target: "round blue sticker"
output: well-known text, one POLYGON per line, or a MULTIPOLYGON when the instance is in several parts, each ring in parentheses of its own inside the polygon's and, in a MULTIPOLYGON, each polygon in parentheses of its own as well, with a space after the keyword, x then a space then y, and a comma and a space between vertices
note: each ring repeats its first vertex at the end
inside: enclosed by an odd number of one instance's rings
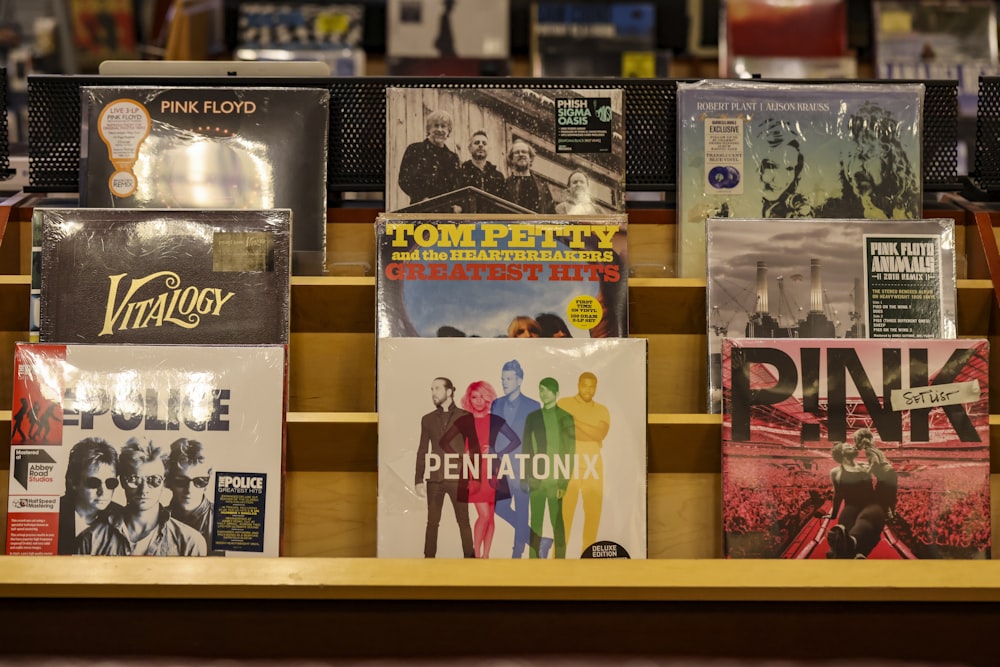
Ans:
POLYGON ((729 166, 715 166, 709 172, 708 177, 709 183, 713 188, 720 189, 731 189, 736 187, 740 181, 740 176, 739 172, 735 167, 729 166))

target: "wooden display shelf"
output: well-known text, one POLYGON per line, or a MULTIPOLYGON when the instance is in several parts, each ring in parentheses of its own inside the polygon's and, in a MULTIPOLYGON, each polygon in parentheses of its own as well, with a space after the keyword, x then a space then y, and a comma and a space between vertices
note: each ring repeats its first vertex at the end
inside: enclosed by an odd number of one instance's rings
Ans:
POLYGON ((374 559, 370 558, 186 559, 128 559, 109 557, 0 557, 0 597, 69 598, 306 599, 394 600, 647 601, 849 601, 893 602, 935 601, 1000 602, 1000 562, 921 561, 901 563, 874 561, 862 565, 846 561, 714 560, 509 561, 374 559))
MULTIPOLYGON (((0 557, 0 597, 70 599, 70 614, 85 613, 90 600, 185 601, 194 609, 200 600, 255 599, 298 601, 505 601, 544 604, 560 602, 856 602, 1000 602, 1000 562, 922 562, 766 561, 721 559, 721 416, 705 414, 705 280, 668 278, 676 238, 671 210, 630 212, 629 261, 636 274, 629 281, 630 333, 649 340, 647 443, 649 560, 548 562, 376 559, 377 423, 375 408, 375 342, 374 210, 331 211, 328 217, 329 277, 293 277, 284 554, 280 559, 153 559, 0 557)), ((0 258, 0 407, 10 407, 11 347, 26 338, 29 283, 31 197, 10 204, 0 258)), ((959 336, 991 337, 997 330, 998 302, 990 271, 997 238, 981 216, 958 208, 940 213, 956 220, 957 255, 966 258, 967 278, 958 281, 959 336)), ((992 460, 1000 466, 1000 413, 991 417, 992 460)), ((0 429, 10 429, 10 409, 0 411, 0 429)), ((9 466, 9 449, 5 447, 0 470, 9 466)), ((0 496, 6 494, 7 475, 1 476, 0 496)))

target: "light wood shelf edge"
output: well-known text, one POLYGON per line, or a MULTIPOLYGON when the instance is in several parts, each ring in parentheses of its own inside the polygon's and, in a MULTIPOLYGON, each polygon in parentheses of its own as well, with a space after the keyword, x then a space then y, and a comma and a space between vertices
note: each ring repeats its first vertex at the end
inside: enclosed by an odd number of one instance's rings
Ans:
MULTIPOLYGON (((350 286, 375 287, 375 276, 292 276, 291 281, 291 286, 350 286)), ((637 288, 706 288, 706 283, 705 279, 689 278, 658 278, 638 277, 629 279, 629 286, 637 288)), ((956 282, 957 289, 993 289, 992 281, 984 279, 961 279, 956 282)), ((0 285, 30 285, 30 276, 26 274, 0 274, 0 285)))
MULTIPOLYGON (((339 287, 375 287, 375 276, 344 276, 330 275, 328 276, 291 276, 291 287, 302 286, 339 287)), ((702 279, 664 278, 629 278, 630 287, 653 288, 705 288, 707 282, 702 279)), ((26 274, 0 274, 0 285, 30 285, 30 276, 26 274)), ((983 282, 988 284, 990 281, 959 281, 963 282, 983 282)))
POLYGON ((79 557, 0 557, 0 597, 124 598, 129 597, 164 598, 302 599, 491 600, 753 601, 1000 601, 1000 561, 923 561, 905 562, 873 561, 865 564, 865 576, 858 577, 858 564, 844 561, 714 560, 515 561, 425 560, 342 558, 219 559, 79 557))
POLYGON ((722 421, 722 414, 684 413, 649 413, 647 416, 647 424, 652 425, 721 425, 722 421))
POLYGON ((375 287, 375 278, 372 276, 291 276, 291 287, 302 286, 352 286, 375 287))
MULTIPOLYGON (((289 423, 348 423, 366 424, 378 422, 377 413, 369 412, 288 412, 285 420, 289 423)), ((0 413, 0 421, 3 417, 3 413, 0 413)))

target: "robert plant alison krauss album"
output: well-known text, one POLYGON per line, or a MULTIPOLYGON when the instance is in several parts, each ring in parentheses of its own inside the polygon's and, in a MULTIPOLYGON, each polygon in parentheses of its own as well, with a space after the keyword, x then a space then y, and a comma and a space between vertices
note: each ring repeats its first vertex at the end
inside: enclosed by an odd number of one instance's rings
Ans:
POLYGON ((624 215, 554 219, 512 215, 443 216, 428 214, 382 214, 376 221, 377 267, 377 336, 462 337, 603 337, 628 335, 627 249, 627 219, 624 215))
POLYGON ((622 88, 563 88, 541 83, 532 88, 506 87, 502 83, 465 88, 421 87, 386 87, 387 124, 386 211, 438 213, 511 213, 551 215, 600 215, 625 212, 625 131, 622 88))
POLYGON ((739 81, 704 81, 678 85, 678 277, 705 277, 705 222, 707 218, 831 218, 916 219, 922 216, 922 170, 921 149, 923 84, 891 83, 800 84, 739 81))
POLYGON ((284 344, 289 340, 291 212, 286 208, 263 211, 155 209, 34 209, 33 224, 41 233, 40 334, 41 342, 74 343, 229 344, 284 344))
POLYGON ((81 90, 82 106, 80 204, 87 208, 291 209, 293 213, 293 273, 319 276, 325 271, 326 195, 329 118, 329 91, 324 88, 263 87, 85 86, 81 90))
POLYGON ((379 470, 377 556, 415 558, 646 558, 646 341, 642 339, 455 339, 391 338, 378 341, 379 470))
POLYGON ((184 346, 20 344, 16 345, 15 356, 6 552, 10 555, 44 555, 67 554, 177 556, 279 556, 281 522, 286 346, 184 346))
POLYGON ((955 235, 953 219, 902 221, 769 219, 765 220, 708 219, 707 223, 708 255, 707 303, 709 368, 709 412, 718 413, 721 408, 721 347, 723 338, 955 338, 957 333, 957 297, 955 275, 955 235))
POLYGON ((727 339, 723 346, 723 517, 725 554, 730 558, 943 559, 990 558, 989 347, 987 340, 877 339, 863 340, 727 339))

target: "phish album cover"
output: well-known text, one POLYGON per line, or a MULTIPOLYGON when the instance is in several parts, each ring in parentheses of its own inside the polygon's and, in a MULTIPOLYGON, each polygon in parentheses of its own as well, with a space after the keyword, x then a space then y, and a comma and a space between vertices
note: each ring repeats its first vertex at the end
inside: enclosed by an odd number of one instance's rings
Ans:
POLYGON ((678 85, 678 277, 705 277, 705 221, 709 218, 827 218, 918 219, 922 213, 922 84, 778 84, 731 81, 704 81, 678 85))
POLYGON ((15 354, 6 553, 14 555, 279 556, 283 478, 286 346, 53 345, 18 343, 15 354))
POLYGON ((289 338, 290 270, 289 266, 290 210, 282 209, 263 211, 228 210, 206 211, 184 210, 36 209, 32 225, 41 229, 40 341, 59 343, 256 344, 286 344, 289 338))
POLYGON ((386 89, 387 120, 386 211, 457 214, 462 213, 501 213, 559 215, 600 215, 625 212, 625 141, 622 88, 513 88, 500 86, 459 88, 421 87, 386 89))
POLYGON ((627 218, 623 215, 546 220, 524 216, 438 216, 427 214, 382 214, 376 220, 377 270, 377 333, 379 337, 500 337, 591 338, 628 336, 627 251, 627 218))
POLYGON ((709 359, 709 412, 719 413, 721 401, 721 347, 723 338, 956 338, 957 328, 954 220, 948 219, 908 221, 740 219, 708 219, 707 327, 709 359))
POLYGON ((910 559, 989 559, 991 545, 989 419, 989 343, 984 340, 836 340, 725 340, 722 349, 723 384, 722 465, 724 552, 729 558, 910 559))
POLYGON ((392 338, 380 341, 378 355, 379 448, 377 556, 405 558, 646 558, 646 341, 642 339, 560 340, 513 340, 392 338))
POLYGON ((321 275, 325 270, 327 152, 329 124, 329 90, 310 88, 84 86, 81 90, 82 114, 80 204, 89 208, 292 209, 294 216, 293 273, 303 275, 321 275))

